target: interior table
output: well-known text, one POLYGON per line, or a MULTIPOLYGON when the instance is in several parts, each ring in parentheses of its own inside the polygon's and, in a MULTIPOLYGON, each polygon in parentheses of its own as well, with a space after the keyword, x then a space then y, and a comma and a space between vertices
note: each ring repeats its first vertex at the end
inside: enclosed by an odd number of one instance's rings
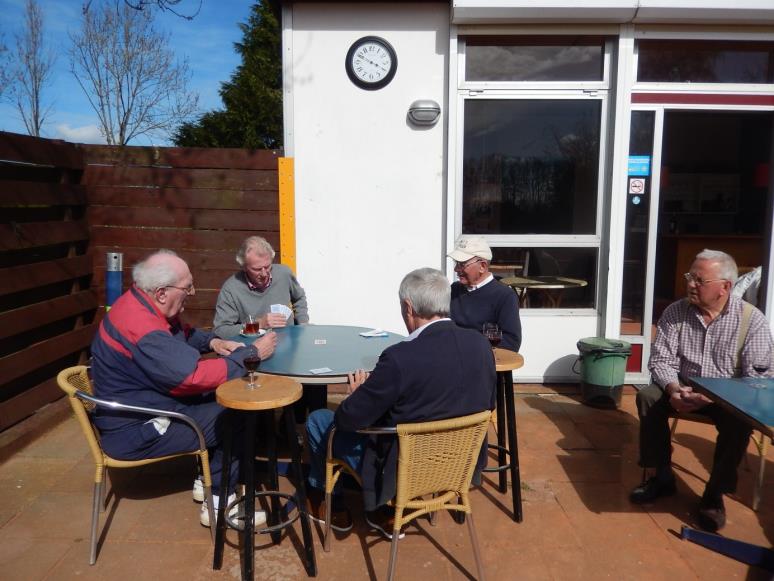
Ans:
MULTIPOLYGON (((363 337, 359 333, 372 330, 364 327, 336 325, 314 325, 310 324, 284 327, 275 329, 278 340, 275 352, 271 357, 261 362, 260 369, 262 373, 286 376, 296 378, 304 384, 333 384, 348 382, 347 374, 360 369, 372 371, 381 353, 388 347, 403 340, 402 336, 391 332, 382 337, 363 337)), ((235 339, 248 344, 254 340, 239 336, 235 339)))
POLYGON ((533 290, 540 292, 547 301, 550 308, 559 308, 561 305, 562 295, 565 290, 573 288, 579 288, 587 286, 588 282, 586 280, 557 276, 514 276, 501 279, 502 283, 512 287, 519 297, 520 308, 528 306, 528 291, 533 290))
MULTIPOLYGON (((755 444, 761 446, 774 435, 774 378, 709 378, 693 377, 688 380, 697 391, 704 394, 716 403, 746 421, 754 428, 761 432, 761 442, 755 444)), ((746 563, 774 570, 774 553, 769 549, 683 526, 682 537, 746 563)), ((763 469, 766 454, 762 454, 762 462, 758 475, 752 507, 756 510, 760 497, 760 486, 763 480, 763 469)))
MULTIPOLYGON (((242 579, 254 579, 254 517, 256 496, 267 496, 272 504, 267 517, 269 526, 258 531, 263 534, 269 533, 275 545, 280 542, 282 529, 291 525, 301 516, 305 568, 309 576, 316 576, 317 572, 311 526, 304 511, 306 504, 305 480, 301 465, 301 450, 296 438, 288 438, 291 450, 291 463, 296 483, 295 495, 279 492, 277 456, 274 420, 274 410, 282 408, 287 433, 293 433, 295 426, 290 405, 301 398, 302 388, 298 382, 289 378, 259 374, 259 387, 248 388, 246 378, 232 379, 216 389, 216 400, 230 412, 244 414, 243 468, 245 489, 245 496, 240 502, 244 503, 244 519, 241 527, 242 567, 242 579), (256 493, 254 468, 255 452, 256 415, 262 411, 267 422, 266 441, 270 490, 256 493), (292 519, 288 514, 284 522, 280 522, 280 513, 290 513, 280 508, 280 499, 299 507, 292 519)), ((218 506, 215 549, 213 559, 213 569, 221 569, 225 540, 226 521, 229 508, 223 500, 218 506)), ((219 498, 226 499, 229 486, 233 435, 232 430, 226 430, 224 441, 224 461, 219 498)))
POLYGON ((523 518, 517 436, 516 427, 512 371, 521 368, 524 363, 523 356, 516 352, 495 347, 494 352, 497 375, 497 445, 493 446, 498 452, 498 466, 484 469, 484 472, 498 472, 499 480, 499 491, 504 494, 507 490, 507 475, 506 470, 510 470, 511 480, 513 511, 513 519, 517 522, 522 522, 523 518), (507 429, 507 447, 505 439, 507 429))

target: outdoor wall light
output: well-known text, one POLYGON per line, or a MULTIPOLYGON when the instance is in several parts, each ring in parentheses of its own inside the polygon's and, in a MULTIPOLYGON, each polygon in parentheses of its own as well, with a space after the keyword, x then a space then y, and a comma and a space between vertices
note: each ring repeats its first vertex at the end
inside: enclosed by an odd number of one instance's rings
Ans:
POLYGON ((441 111, 440 105, 436 101, 425 99, 414 101, 410 106, 408 112, 409 119, 413 124, 421 126, 432 126, 438 121, 441 111))

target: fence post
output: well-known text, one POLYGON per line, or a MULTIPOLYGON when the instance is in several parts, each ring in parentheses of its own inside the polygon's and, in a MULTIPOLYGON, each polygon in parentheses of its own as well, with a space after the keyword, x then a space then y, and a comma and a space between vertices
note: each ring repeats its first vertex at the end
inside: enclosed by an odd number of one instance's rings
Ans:
POLYGON ((106 310, 110 310, 109 309, 122 293, 122 281, 123 275, 122 271, 123 265, 123 253, 117 252, 107 252, 106 257, 107 265, 105 279, 106 305, 106 310))

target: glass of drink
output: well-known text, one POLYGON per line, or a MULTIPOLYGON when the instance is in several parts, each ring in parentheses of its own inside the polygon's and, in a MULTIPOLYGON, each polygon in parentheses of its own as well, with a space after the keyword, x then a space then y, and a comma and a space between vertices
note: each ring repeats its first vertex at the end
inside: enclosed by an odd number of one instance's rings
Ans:
POLYGON ((259 318, 255 315, 248 315, 247 320, 245 324, 244 333, 247 335, 255 335, 259 334, 260 329, 259 318))
POLYGON ((249 357, 244 360, 244 364, 246 369, 248 373, 249 381, 247 387, 250 389, 254 389, 261 386, 254 380, 257 376, 257 372, 260 362, 260 358, 256 357, 249 357))
POLYGON ((502 339, 502 332, 498 325, 493 323, 485 323, 482 330, 484 335, 489 341, 492 348, 496 348, 500 343, 502 339))

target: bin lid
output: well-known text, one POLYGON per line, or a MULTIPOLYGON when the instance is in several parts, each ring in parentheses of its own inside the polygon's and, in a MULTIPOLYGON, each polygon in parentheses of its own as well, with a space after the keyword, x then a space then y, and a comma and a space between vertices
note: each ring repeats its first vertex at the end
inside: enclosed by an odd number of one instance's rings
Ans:
POLYGON ((631 343, 617 339, 609 339, 602 337, 589 337, 581 339, 577 342, 577 348, 582 352, 595 352, 618 353, 624 353, 629 354, 631 351, 631 343))

